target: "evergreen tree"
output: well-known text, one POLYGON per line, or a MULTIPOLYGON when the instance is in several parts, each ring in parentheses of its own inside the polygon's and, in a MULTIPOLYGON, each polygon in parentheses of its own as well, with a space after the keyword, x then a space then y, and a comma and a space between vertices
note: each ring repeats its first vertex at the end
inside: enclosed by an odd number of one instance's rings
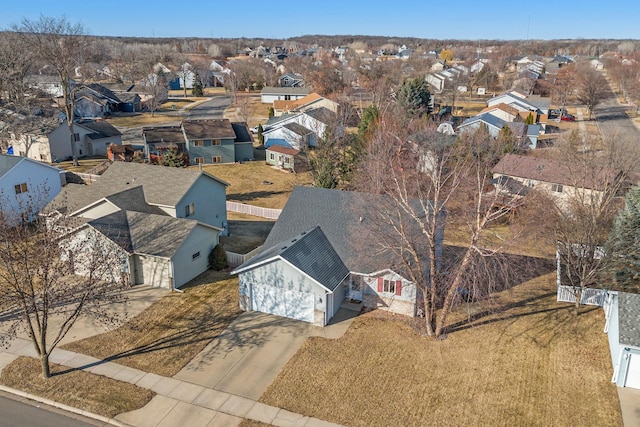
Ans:
POLYGON ((532 113, 529 113, 529 114, 526 119, 525 122, 526 125, 533 125, 534 123, 534 119, 532 113))
POLYGON ((379 111, 375 104, 373 104, 364 109, 360 123, 358 125, 358 136, 362 139, 371 133, 374 129, 378 119, 379 111))
POLYGON ((170 167, 186 167, 184 154, 176 147, 175 148, 171 148, 164 151, 160 160, 159 164, 170 167))
POLYGON ((220 271, 228 267, 228 265, 225 251, 219 243, 213 248, 208 257, 209 265, 210 268, 216 271, 220 271))
POLYGON ((269 118, 274 117, 275 113, 274 108, 272 107, 270 107, 268 111, 268 116, 269 118))
POLYGON ((264 137, 263 132, 264 130, 262 124, 260 124, 258 125, 257 134, 258 141, 261 147, 262 146, 264 145, 264 137))
POLYGON ((201 97, 204 95, 203 86, 199 73, 196 70, 194 77, 194 81, 192 89, 192 95, 199 97, 201 97))
POLYGON ((608 259, 607 277, 612 280, 614 289, 625 291, 640 292, 640 187, 634 186, 627 194, 625 200, 625 208, 619 212, 614 222, 609 238, 605 247, 605 252, 608 259))
POLYGON ((426 81, 422 78, 413 78, 404 81, 398 90, 397 97, 399 105, 404 108, 407 113, 412 116, 421 116, 431 112, 431 95, 426 81))

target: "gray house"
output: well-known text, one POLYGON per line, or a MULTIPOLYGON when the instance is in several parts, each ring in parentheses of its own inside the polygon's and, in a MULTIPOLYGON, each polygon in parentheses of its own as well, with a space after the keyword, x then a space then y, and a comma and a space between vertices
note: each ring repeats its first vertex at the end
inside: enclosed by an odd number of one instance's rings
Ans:
POLYGON ((612 380, 618 387, 628 387, 640 389, 640 295, 621 292, 609 291, 604 307, 606 321, 605 331, 608 335, 609 347, 614 369, 612 380))
POLYGON ((414 283, 407 279, 402 261, 389 251, 381 250, 375 243, 374 231, 370 222, 373 215, 371 207, 376 204, 392 202, 384 196, 353 192, 298 186, 294 190, 263 246, 265 250, 255 258, 234 270, 231 274, 239 274, 241 306, 245 310, 254 310, 289 317, 323 326, 327 324, 345 299, 370 307, 410 316, 416 316, 419 293, 414 283))

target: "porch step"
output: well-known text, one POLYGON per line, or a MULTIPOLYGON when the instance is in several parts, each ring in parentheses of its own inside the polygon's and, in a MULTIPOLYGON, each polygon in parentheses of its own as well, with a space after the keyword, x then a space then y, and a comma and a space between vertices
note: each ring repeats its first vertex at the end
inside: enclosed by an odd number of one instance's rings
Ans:
POLYGON ((341 308, 343 308, 354 311, 360 312, 363 306, 363 302, 358 302, 354 300, 346 300, 341 304, 341 308))

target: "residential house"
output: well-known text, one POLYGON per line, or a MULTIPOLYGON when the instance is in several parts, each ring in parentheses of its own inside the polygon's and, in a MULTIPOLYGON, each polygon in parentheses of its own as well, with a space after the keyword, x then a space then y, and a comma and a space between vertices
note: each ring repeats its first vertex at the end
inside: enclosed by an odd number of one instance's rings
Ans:
MULTIPOLYGON (((51 75, 35 74, 26 76, 25 83, 31 88, 36 88, 41 91, 53 97, 61 97, 63 93, 62 85, 57 75, 51 75)), ((76 84, 73 80, 71 84, 76 84)))
MULTIPOLYGON (((32 134, 12 135, 11 143, 15 154, 50 163, 62 161, 72 158, 72 151, 68 126, 66 120, 54 129, 44 134, 32 134)), ((122 134, 108 122, 102 121, 81 121, 73 123, 73 133, 72 137, 75 143, 78 157, 95 156, 107 156, 107 149, 110 144, 122 145, 122 134)))
MULTIPOLYGON (((303 111, 299 113, 285 114, 278 117, 273 117, 265 124, 263 133, 265 148, 275 144, 293 148, 300 150, 306 146, 316 147, 318 140, 324 137, 327 127, 335 122, 336 114, 332 111, 323 107, 303 111)), ((340 133, 343 129, 336 129, 340 133)))
POLYGON ((311 93, 311 89, 304 87, 266 87, 261 90, 261 102, 268 104, 273 104, 274 101, 281 100, 296 100, 305 97, 311 93))
POLYGON ((540 129, 540 125, 527 125, 522 122, 508 122, 503 120, 495 115, 486 112, 479 115, 468 118, 463 123, 458 126, 457 130, 459 133, 472 132, 477 130, 482 126, 486 126, 489 133, 493 138, 497 138, 500 134, 503 128, 507 127, 511 129, 512 134, 519 146, 534 149, 537 147, 538 136, 540 129))
POLYGON ((75 104, 74 114, 76 118, 89 119, 103 118, 114 112, 120 111, 120 105, 122 102, 114 92, 102 85, 95 83, 80 86, 78 90, 74 92, 75 104))
MULTIPOLYGON (((616 182, 621 179, 620 175, 612 171, 604 170, 572 170, 566 166, 554 160, 514 154, 506 154, 493 169, 493 176, 494 180, 501 178, 510 178, 526 186, 543 192, 553 197, 559 209, 570 210, 570 203, 574 198, 579 197, 587 203, 598 200, 614 187, 616 182)), ((498 186, 497 191, 510 191, 505 187, 498 186)))
POLYGON ((621 292, 609 291, 604 306, 606 324, 603 332, 607 333, 613 368, 612 382, 620 387, 628 387, 640 389, 640 330, 638 326, 640 322, 640 295, 621 292))
POLYGON ((227 119, 207 119, 203 120, 183 120, 180 126, 147 127, 143 129, 143 137, 145 141, 145 158, 152 163, 156 163, 164 151, 174 148, 180 152, 185 154, 191 164, 230 163, 249 160, 253 159, 253 141, 245 122, 232 123, 227 119))
POLYGON ((55 197, 60 193, 62 186, 66 183, 64 171, 52 166, 24 157, 0 154, 0 215, 11 224, 25 220, 30 221, 55 197))
POLYGON ((366 307, 377 308, 409 316, 416 316, 419 293, 414 283, 406 278, 401 261, 389 251, 378 251, 370 222, 373 217, 372 205, 392 202, 387 197, 361 193, 309 187, 296 187, 264 244, 264 251, 232 272, 239 275, 240 305, 243 310, 260 311, 301 320, 323 326, 327 324, 345 300, 359 301, 366 307))
POLYGON ((302 75, 297 73, 288 72, 278 78, 278 83, 280 87, 300 87, 304 86, 304 79, 302 75))
POLYGON ((520 118, 519 112, 516 108, 512 107, 504 103, 500 103, 484 108, 480 114, 484 114, 485 113, 493 115, 506 122, 513 122, 520 118))
POLYGON ((339 105, 339 104, 314 92, 302 98, 295 100, 278 100, 273 102, 274 112, 275 117, 283 114, 295 112, 301 112, 322 107, 327 108, 337 114, 339 105))
MULTIPOLYGON (((70 184, 49 206, 47 212, 52 221, 61 214, 77 225, 68 229, 65 238, 59 242, 70 256, 74 256, 74 243, 88 235, 108 245, 116 245, 117 255, 122 261, 121 266, 111 276, 116 277, 124 276, 131 284, 140 284, 173 289, 178 288, 208 269, 208 256, 219 240, 219 235, 226 234, 226 183, 202 171, 115 161, 91 186, 70 184)), ((88 274, 79 257, 75 273, 88 274)))

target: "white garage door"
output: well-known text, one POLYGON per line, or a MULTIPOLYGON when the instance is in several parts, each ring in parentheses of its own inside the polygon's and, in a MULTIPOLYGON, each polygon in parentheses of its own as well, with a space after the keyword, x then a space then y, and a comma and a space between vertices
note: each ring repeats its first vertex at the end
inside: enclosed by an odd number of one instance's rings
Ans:
POLYGON ((640 355, 636 354, 630 354, 630 358, 628 368, 627 375, 625 383, 625 387, 630 387, 640 389, 640 355))
POLYGON ((171 288, 170 269, 168 260, 152 257, 140 257, 142 274, 142 283, 155 287, 171 288))
POLYGON ((304 293, 288 290, 284 290, 276 287, 265 285, 253 285, 252 300, 252 310, 300 320, 313 323, 314 319, 314 295, 309 293, 304 293))

